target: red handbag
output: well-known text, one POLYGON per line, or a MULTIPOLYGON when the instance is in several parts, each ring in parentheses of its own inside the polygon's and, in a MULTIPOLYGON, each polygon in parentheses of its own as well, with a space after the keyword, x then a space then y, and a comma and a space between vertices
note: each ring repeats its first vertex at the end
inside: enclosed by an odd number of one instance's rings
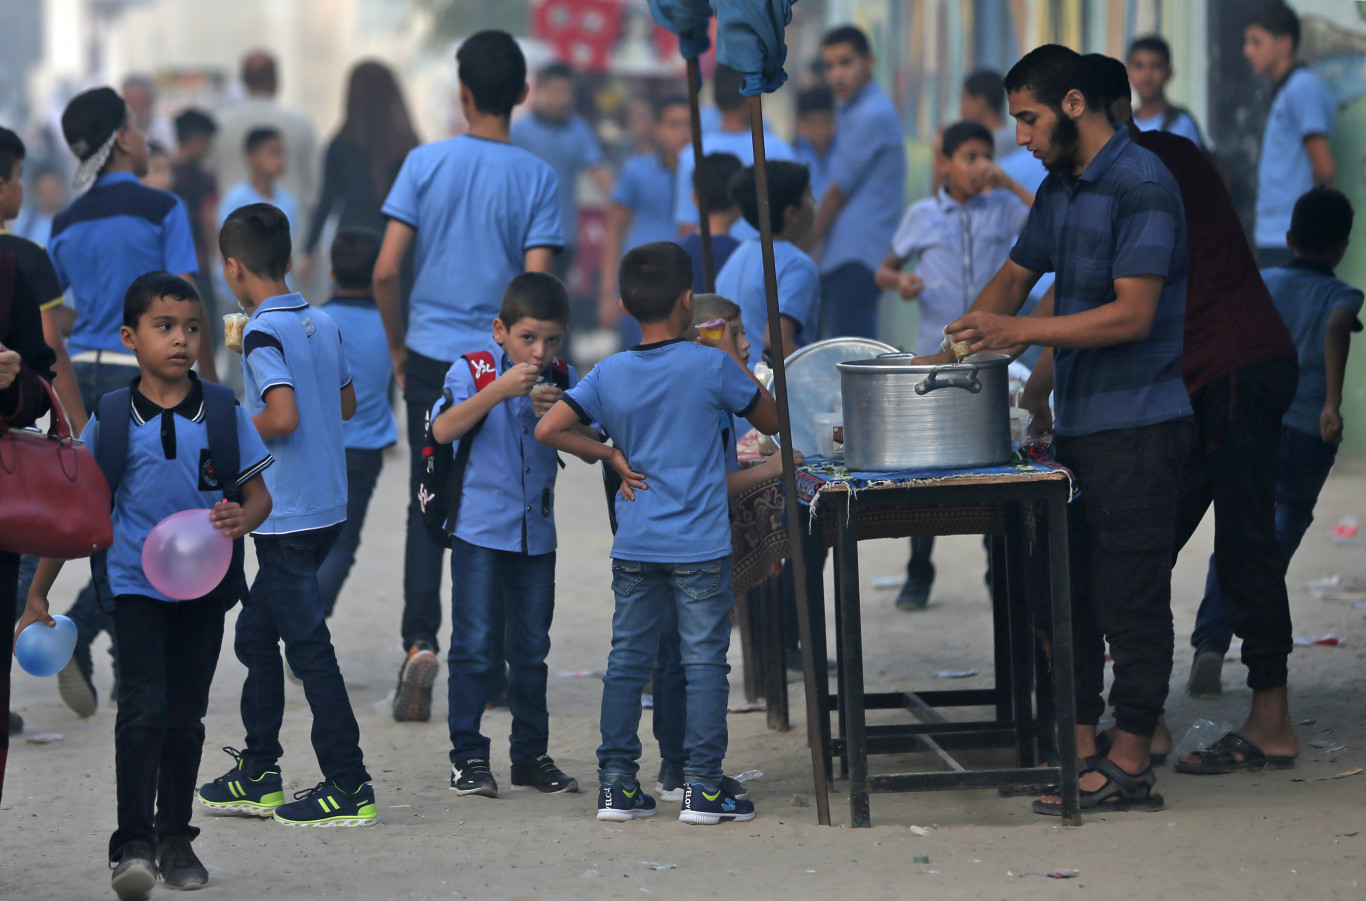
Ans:
POLYGON ((82 442, 72 437, 70 426, 48 382, 42 381, 52 403, 49 432, 10 428, 8 419, 0 415, 0 551, 17 554, 72 559, 89 556, 113 544, 110 489, 91 451, 82 442))

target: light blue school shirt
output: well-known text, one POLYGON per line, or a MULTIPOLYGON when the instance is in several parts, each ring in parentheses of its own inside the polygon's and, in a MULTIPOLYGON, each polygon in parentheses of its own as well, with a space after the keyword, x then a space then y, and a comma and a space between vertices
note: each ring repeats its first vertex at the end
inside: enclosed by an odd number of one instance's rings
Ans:
POLYGON ((643 475, 648 489, 635 491, 635 501, 616 500, 617 527, 612 550, 613 559, 643 562, 690 563, 731 557, 731 545, 722 426, 724 412, 746 417, 759 401, 760 393, 752 378, 723 351, 679 339, 636 347, 614 355, 597 364, 564 398, 586 424, 598 423, 622 451, 632 470, 643 475))
POLYGON ((824 196, 830 180, 830 163, 834 150, 833 141, 825 156, 821 156, 810 141, 803 137, 798 137, 793 144, 795 161, 807 166, 810 174, 810 186, 817 203, 824 196))
POLYGON ((591 126, 580 116, 572 115, 562 123, 547 119, 533 111, 512 123, 510 135, 513 144, 530 152, 548 164, 554 172, 557 180, 557 199, 563 234, 563 246, 569 248, 577 246, 577 213, 575 194, 578 171, 603 163, 604 157, 598 139, 591 126))
POLYGON ((836 138, 830 161, 830 181, 839 187, 846 200, 827 234, 821 257, 820 271, 827 274, 848 263, 856 263, 876 272, 899 220, 904 192, 906 165, 902 126, 895 107, 874 81, 870 81, 848 101, 837 105, 836 138))
POLYGON ((374 298, 337 296, 331 299, 324 308, 338 328, 345 357, 353 378, 357 403, 356 411, 351 419, 343 423, 343 442, 346 449, 376 450, 391 446, 397 442, 396 426, 389 400, 389 388, 393 375, 392 363, 382 322, 374 298))
POLYGON ((47 249, 63 291, 68 291, 79 312, 66 346, 73 355, 95 349, 128 354, 120 339, 124 297, 131 283, 146 272, 197 273, 198 267, 192 234, 184 206, 175 195, 144 186, 131 172, 112 172, 97 177, 92 188, 55 217, 47 249))
POLYGON ((629 210, 632 216, 630 228, 621 247, 622 253, 642 244, 660 241, 676 241, 678 236, 672 213, 675 171, 666 166, 658 150, 634 155, 627 160, 616 181, 610 199, 629 210))
MULTIPOLYGON (((689 145, 680 154, 675 181, 674 219, 677 225, 698 226, 698 210, 692 199, 694 171, 695 167, 693 147, 689 145)), ((718 131, 703 132, 702 142, 704 156, 716 153, 729 153, 735 155, 744 167, 753 165, 754 155, 751 131, 747 129, 737 132, 718 131)), ((796 161, 791 145, 765 130, 765 159, 770 160, 796 161)), ((741 217, 729 231, 732 236, 741 241, 757 236, 757 231, 741 217)))
POLYGON ((270 388, 282 385, 292 387, 300 421, 291 434, 265 442, 276 463, 265 476, 273 501, 272 514, 253 535, 276 535, 323 528, 346 520, 347 482, 342 426, 341 391, 352 379, 335 321, 322 310, 311 307, 299 293, 269 297, 253 313, 243 332, 242 366, 247 410, 253 418, 265 408, 264 395, 270 388))
MULTIPOLYGON (((740 307, 746 335, 755 346, 751 359, 751 368, 760 360, 768 323, 768 313, 760 238, 754 237, 740 244, 730 255, 716 277, 716 293, 733 301, 740 307)), ((806 253, 789 241, 777 239, 773 244, 780 314, 796 321, 798 328, 795 342, 798 348, 813 341, 818 330, 820 310, 820 279, 816 264, 806 253)), ((789 354, 794 348, 785 348, 789 354)))
POLYGON ((1258 188, 1254 242, 1257 247, 1284 248, 1295 201, 1314 186, 1311 162, 1302 142, 1310 136, 1321 135, 1331 139, 1335 114, 1333 100, 1323 82, 1306 66, 1301 65, 1291 71, 1277 87, 1265 128, 1258 165, 1258 188))
MULTIPOLYGON (((1363 292, 1337 279, 1331 268, 1321 263, 1297 258, 1283 267, 1262 270, 1261 274, 1277 308, 1289 329, 1298 351, 1299 361, 1299 377, 1295 397, 1283 420, 1284 425, 1316 436, 1320 435, 1320 418, 1327 396, 1325 349, 1326 324, 1334 308, 1342 306, 1356 317, 1363 307, 1363 292)), ((1360 330, 1360 322, 1354 324, 1354 331, 1360 330)))
POLYGON ((291 236, 297 235, 300 224, 297 201, 291 193, 278 186, 272 195, 264 195, 247 179, 235 184, 225 192, 219 203, 218 210, 218 224, 220 228, 231 213, 242 207, 259 203, 270 204, 280 210, 289 219, 291 236))
MULTIPOLYGON (((116 595, 139 595, 170 603, 174 600, 154 589, 142 569, 142 549, 151 530, 166 517, 187 510, 211 508, 223 498, 224 489, 215 472, 209 446, 202 387, 196 380, 188 396, 174 408, 160 408, 134 387, 127 414, 130 418, 127 456, 111 512, 114 540, 106 558, 111 591, 116 595)), ((239 486, 267 470, 273 462, 246 411, 238 405, 235 410, 239 455, 239 486)), ((91 447, 98 446, 100 427, 97 410, 81 433, 81 440, 91 447)))
POLYGON ((383 214, 415 228, 415 279, 410 298, 406 347, 430 358, 448 362, 466 349, 484 345, 508 283, 525 269, 525 252, 535 247, 564 247, 554 171, 531 153, 511 144, 465 135, 418 147, 408 154, 384 204, 383 214))
POLYGON ((918 255, 915 271, 925 281, 925 288, 919 296, 920 322, 916 348, 917 355, 935 354, 941 349, 943 327, 965 314, 977 296, 1004 263, 1029 214, 1029 207, 1011 192, 1000 188, 975 196, 960 204, 942 186, 935 195, 908 206, 891 242, 892 255, 903 261, 918 255))
POLYGON ((1145 118, 1134 117, 1133 122, 1140 131, 1164 131, 1184 137, 1190 140, 1198 146, 1203 148, 1203 144, 1199 130, 1193 118, 1187 112, 1178 112, 1169 128, 1164 128, 1163 123, 1166 116, 1166 110, 1153 116, 1145 118))
MULTIPOLYGON (((462 497, 454 535, 464 541, 484 548, 537 555, 555 552, 557 541, 554 513, 554 488, 559 466, 556 450, 535 440, 534 433, 538 420, 530 396, 519 396, 496 404, 472 442, 464 478, 462 497)), ((458 358, 447 371, 442 394, 431 411, 433 420, 445 410, 472 397, 477 392, 469 364, 458 358)), ((489 338, 484 349, 494 357, 496 374, 500 376, 513 365, 501 345, 489 338)), ((569 386, 578 382, 574 369, 569 367, 569 386)), ((452 443, 453 455, 460 439, 452 443)))

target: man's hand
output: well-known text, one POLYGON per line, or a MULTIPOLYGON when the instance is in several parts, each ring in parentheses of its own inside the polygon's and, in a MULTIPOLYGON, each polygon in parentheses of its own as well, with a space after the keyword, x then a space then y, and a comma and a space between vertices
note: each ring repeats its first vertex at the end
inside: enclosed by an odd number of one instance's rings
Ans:
POLYGON ((913 357, 911 362, 916 365, 940 365, 957 363, 957 361, 951 349, 944 349, 937 353, 928 355, 913 357))
POLYGON ((50 614, 48 602, 46 597, 30 594, 27 600, 26 607, 16 626, 15 637, 34 622, 41 622, 48 627, 55 628, 56 623, 50 614))
POLYGON ((390 351, 393 368, 394 377, 399 393, 402 394, 405 386, 407 350, 405 346, 395 349, 391 347, 390 351))
POLYGON ((623 453, 618 449, 614 449, 606 461, 622 480, 620 491, 621 497, 628 501, 635 501, 635 490, 649 490, 644 480, 645 476, 632 470, 623 453))
POLYGON ((919 296, 926 287, 924 279, 914 272, 901 272, 898 279, 897 290, 903 300, 910 300, 919 296))
POLYGON ((969 313, 949 325, 945 331, 952 342, 969 342, 972 353, 986 351, 1005 350, 1026 342, 1021 336, 1019 317, 978 311, 969 313))
POLYGON ((521 363, 508 368, 494 383, 492 387, 498 394, 504 400, 527 395, 539 380, 540 372, 536 367, 525 363, 521 363))
POLYGON ((1320 415, 1320 428, 1321 438, 1325 443, 1334 444, 1340 444, 1343 440, 1344 426, 1339 408, 1326 404, 1320 415))
POLYGON ((1027 391, 1020 395, 1019 403, 1030 415, 1029 436, 1038 437, 1050 434, 1053 430, 1053 414, 1046 395, 1042 399, 1034 397, 1027 391))
POLYGON ((245 512, 239 504, 225 500, 220 501, 212 508, 211 517, 214 527, 224 532, 227 538, 234 540, 245 536, 249 530, 247 526, 247 520, 245 512))
POLYGON ((7 389, 18 376, 22 360, 19 353, 8 349, 0 344, 0 390, 7 389))

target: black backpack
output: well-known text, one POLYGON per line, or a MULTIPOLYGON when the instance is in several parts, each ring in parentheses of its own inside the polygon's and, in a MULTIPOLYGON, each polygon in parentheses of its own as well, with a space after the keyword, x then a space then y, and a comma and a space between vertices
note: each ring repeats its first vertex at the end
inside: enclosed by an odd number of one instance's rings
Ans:
MULTIPOLYGON (((465 473, 473 441, 487 420, 487 414, 460 437, 453 454, 450 443, 441 444, 433 438, 431 412, 427 410, 425 421, 421 466, 416 493, 416 499, 424 527, 429 537, 438 546, 449 550, 460 510, 465 473)), ((494 382, 498 374, 491 352, 481 351, 461 356, 471 370, 476 393, 494 382)), ((561 390, 567 389, 569 384, 568 366, 561 360, 555 357, 547 370, 553 385, 561 390)))
MULTIPOLYGON (((200 382, 203 392, 210 457, 225 499, 235 503, 241 503, 241 493, 237 483, 240 471, 240 456, 237 429, 236 400, 231 389, 214 383, 200 382)), ((126 463, 130 424, 131 388, 124 388, 104 394, 97 403, 97 414, 100 424, 99 440, 92 452, 109 485, 111 497, 116 493, 126 463)), ((244 540, 236 539, 233 543, 233 554, 227 575, 213 593, 224 593, 225 608, 229 609, 246 596, 248 589, 244 568, 244 540)), ((101 551, 91 557, 92 579, 99 607, 106 613, 114 612, 114 595, 107 576, 107 551, 101 551)))

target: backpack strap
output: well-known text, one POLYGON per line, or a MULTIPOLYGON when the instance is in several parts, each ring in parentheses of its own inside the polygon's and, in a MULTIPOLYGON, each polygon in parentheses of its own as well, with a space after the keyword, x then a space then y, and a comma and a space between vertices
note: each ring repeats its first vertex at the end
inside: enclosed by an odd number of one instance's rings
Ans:
MULTIPOLYGON (((450 471, 446 487, 447 509, 446 534, 453 537, 462 501, 464 476, 474 439, 482 428, 488 418, 486 414, 459 438, 455 448, 453 465, 450 471)), ((492 354, 488 350, 461 355, 469 368, 474 381, 476 393, 491 385, 497 378, 496 365, 492 354)))
MULTIPOLYGON (((201 381, 204 396, 206 429, 211 460, 225 499, 234 503, 241 503, 241 491, 238 481, 241 471, 240 448, 237 424, 237 402, 233 391, 226 386, 201 381)), ((249 589, 245 574, 245 541, 239 538, 233 541, 233 552, 230 565, 222 587, 226 589, 225 608, 229 609, 246 596, 249 589)))
MULTIPOLYGON (((126 462, 130 429, 131 388, 126 387, 104 394, 97 403, 95 413, 99 426, 98 440, 92 450, 97 463, 109 486, 112 505, 126 462)), ((107 548, 92 555, 90 565, 97 604, 107 615, 114 612, 114 597, 107 575, 107 548)))
POLYGON ((563 391, 568 389, 569 385, 569 371, 568 364, 558 356, 552 359, 549 369, 551 380, 555 387, 563 391))

